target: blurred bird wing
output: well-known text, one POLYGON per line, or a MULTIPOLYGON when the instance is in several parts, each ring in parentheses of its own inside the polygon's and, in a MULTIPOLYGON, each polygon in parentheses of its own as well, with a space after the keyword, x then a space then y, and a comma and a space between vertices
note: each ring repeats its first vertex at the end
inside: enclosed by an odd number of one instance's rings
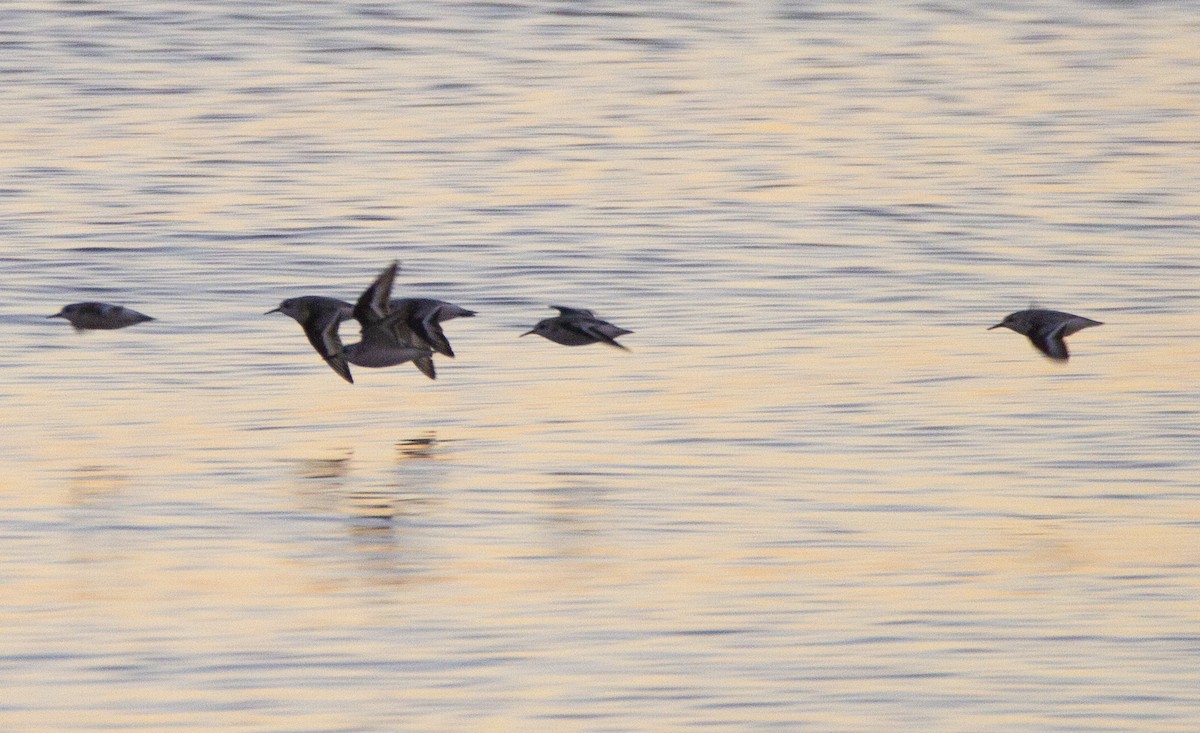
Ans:
POLYGON ((1069 317, 1051 327, 1037 330, 1030 337, 1036 347, 1049 357, 1058 360, 1068 360, 1069 352, 1064 340, 1065 337, 1091 326, 1102 325, 1102 323, 1088 318, 1067 314, 1069 317))
POLYGON ((372 284, 365 289, 358 299, 354 307, 353 314, 365 330, 370 325, 388 315, 390 295, 398 268, 398 262, 394 262, 384 269, 372 284))
POLYGON ((1029 335, 1031 342, 1043 353, 1050 358, 1057 360, 1067 360, 1070 354, 1063 339, 1065 322, 1051 328, 1038 329, 1029 335))
POLYGON ((421 348, 425 346, 413 332, 410 323, 414 316, 415 304, 410 301, 394 301, 394 309, 363 327, 363 340, 371 340, 388 339, 404 345, 421 348))
POLYGON ((603 321, 591 318, 568 319, 564 325, 573 330, 595 340, 626 350, 628 348, 615 341, 615 337, 630 332, 603 321))
POLYGON ((315 316, 304 324, 305 333, 313 347, 332 369, 348 382, 353 383, 353 378, 343 353, 343 345, 338 332, 338 326, 341 319, 338 311, 330 309, 316 312, 315 316))
POLYGON ((418 313, 414 313, 408 322, 414 332, 433 350, 449 357, 454 357, 454 352, 440 324, 440 311, 437 307, 418 313))
POLYGON ((581 316, 590 318, 594 318, 594 313, 590 310, 573 308, 555 305, 552 305, 548 307, 558 310, 562 316, 581 316))
POLYGON ((436 379, 436 371, 433 362, 432 353, 428 353, 413 358, 413 362, 417 369, 430 379, 436 379))
POLYGON ((1061 325, 1062 337, 1069 336, 1085 328, 1104 324, 1101 322, 1079 316, 1073 316, 1061 325))

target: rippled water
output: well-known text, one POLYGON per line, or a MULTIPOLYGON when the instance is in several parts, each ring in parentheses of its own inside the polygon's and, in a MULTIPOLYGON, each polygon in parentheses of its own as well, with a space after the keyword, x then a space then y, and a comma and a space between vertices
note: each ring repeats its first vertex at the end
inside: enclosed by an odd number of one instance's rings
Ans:
POLYGON ((1016 2, 964 8, 932 3, 634 3, 122 2, 76 1, 0 5, 0 323, 7 347, 1 351, 0 726, 6 730, 753 730, 1189 731, 1200 728, 1200 325, 1198 321, 1200 18, 1193 3, 1016 2), (409 368, 358 370, 352 387, 323 365, 291 319, 262 313, 294 294, 354 296, 393 258, 403 261, 398 292, 439 297, 480 312, 446 325, 459 357, 440 360, 436 383, 409 368), (1106 322, 1071 337, 1071 362, 1049 363, 1012 331, 984 329, 1033 302, 1106 322), (554 303, 590 308, 628 330, 631 353, 519 338, 554 303), (71 301, 121 302, 159 319, 124 331, 80 333, 47 316, 71 301))

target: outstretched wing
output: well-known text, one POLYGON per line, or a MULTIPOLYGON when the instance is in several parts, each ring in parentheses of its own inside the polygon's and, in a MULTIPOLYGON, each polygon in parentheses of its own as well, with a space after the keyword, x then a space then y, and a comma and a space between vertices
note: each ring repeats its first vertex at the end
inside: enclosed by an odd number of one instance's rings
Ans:
POLYGON ((363 326, 363 339, 372 341, 389 340, 407 346, 414 346, 418 348, 425 348, 425 344, 415 337, 409 323, 413 320, 416 306, 413 302, 400 300, 392 302, 392 310, 369 324, 363 326))
POLYGON ((401 298, 390 301, 390 307, 394 311, 411 306, 411 313, 405 319, 407 325, 419 344, 449 357, 456 356, 440 323, 459 317, 475 316, 475 312, 444 301, 430 298, 401 298))
POLYGON ((389 267, 385 268, 372 284, 360 295, 354 307, 353 315, 360 323, 364 331, 372 324, 388 315, 389 311, 388 303, 394 280, 398 267, 398 262, 393 262, 389 267))
POLYGON ((590 310, 573 308, 555 305, 552 305, 548 307, 558 310, 562 316, 579 316, 593 318, 595 314, 590 310))
POLYGON ((568 319, 565 324, 567 327, 592 339, 628 351, 629 349, 616 341, 614 337, 630 332, 598 319, 590 318, 568 319))
POLYGON ((407 322, 413 333, 433 350, 449 357, 454 357, 454 352, 439 322, 439 311, 436 307, 414 311, 407 322))
POLYGON ((1084 317, 1078 316, 1073 316, 1062 325, 1062 337, 1069 336, 1085 328, 1101 325, 1104 323, 1084 317))
POLYGON ((1041 328, 1030 334, 1030 339, 1035 346, 1047 356, 1052 359, 1064 361, 1070 357, 1064 339, 1065 322, 1051 328, 1041 328))
POLYGON ((413 362, 417 369, 430 379, 436 379, 436 373, 432 357, 432 353, 427 353, 413 358, 413 362))
POLYGON ((338 331, 338 326, 341 319, 338 311, 330 309, 316 311, 302 326, 312 346, 323 358, 332 369, 348 382, 353 383, 351 372, 343 354, 343 346, 338 331))

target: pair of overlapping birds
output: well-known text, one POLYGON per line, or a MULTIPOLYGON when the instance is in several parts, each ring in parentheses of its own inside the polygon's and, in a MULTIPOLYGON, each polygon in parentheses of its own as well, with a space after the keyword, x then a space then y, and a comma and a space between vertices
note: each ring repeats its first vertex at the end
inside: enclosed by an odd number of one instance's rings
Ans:
MULTIPOLYGON (((438 353, 451 358, 455 355, 441 324, 454 318, 475 316, 475 312, 444 301, 430 298, 390 298, 399 263, 393 261, 353 304, 327 296, 301 296, 284 300, 267 314, 280 312, 296 320, 302 327, 312 347, 339 376, 353 384, 350 365, 371 368, 381 368, 411 362, 430 379, 437 378, 432 356, 438 353), (353 319, 359 322, 360 341, 344 345, 339 332, 340 323, 353 319)), ((626 350, 615 338, 632 332, 597 318, 590 310, 551 305, 560 312, 558 316, 542 320, 523 335, 536 334, 556 343, 572 346, 601 343, 626 350)), ((62 317, 81 330, 122 328, 155 319, 127 307, 97 302, 85 302, 68 305, 49 318, 62 317)))

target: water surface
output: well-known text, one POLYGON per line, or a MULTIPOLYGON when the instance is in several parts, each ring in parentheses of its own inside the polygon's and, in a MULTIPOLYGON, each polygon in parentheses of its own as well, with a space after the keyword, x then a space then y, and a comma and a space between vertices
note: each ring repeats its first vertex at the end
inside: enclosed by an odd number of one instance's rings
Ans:
POLYGON ((419 8, 372 2, 23 2, 0 7, 0 277, 2 481, 0 493, 0 728, 23 731, 744 730, 1190 731, 1200 727, 1200 520, 1197 119, 1200 17, 1188 3, 1013 2, 966 9, 927 3, 440 3, 419 8), (320 362, 293 321, 264 313, 286 297, 316 293, 351 299, 392 259, 402 260, 398 292, 439 297, 479 311, 446 327, 459 357, 439 360, 436 383, 409 367, 358 371, 351 387, 320 362), (1052 364, 1015 333, 984 329, 1033 302, 1106 322, 1071 337, 1072 361, 1052 364), (630 353, 520 338, 554 303, 587 308, 627 329, 630 353), (124 331, 79 334, 48 316, 70 301, 121 302, 159 319, 124 331))

